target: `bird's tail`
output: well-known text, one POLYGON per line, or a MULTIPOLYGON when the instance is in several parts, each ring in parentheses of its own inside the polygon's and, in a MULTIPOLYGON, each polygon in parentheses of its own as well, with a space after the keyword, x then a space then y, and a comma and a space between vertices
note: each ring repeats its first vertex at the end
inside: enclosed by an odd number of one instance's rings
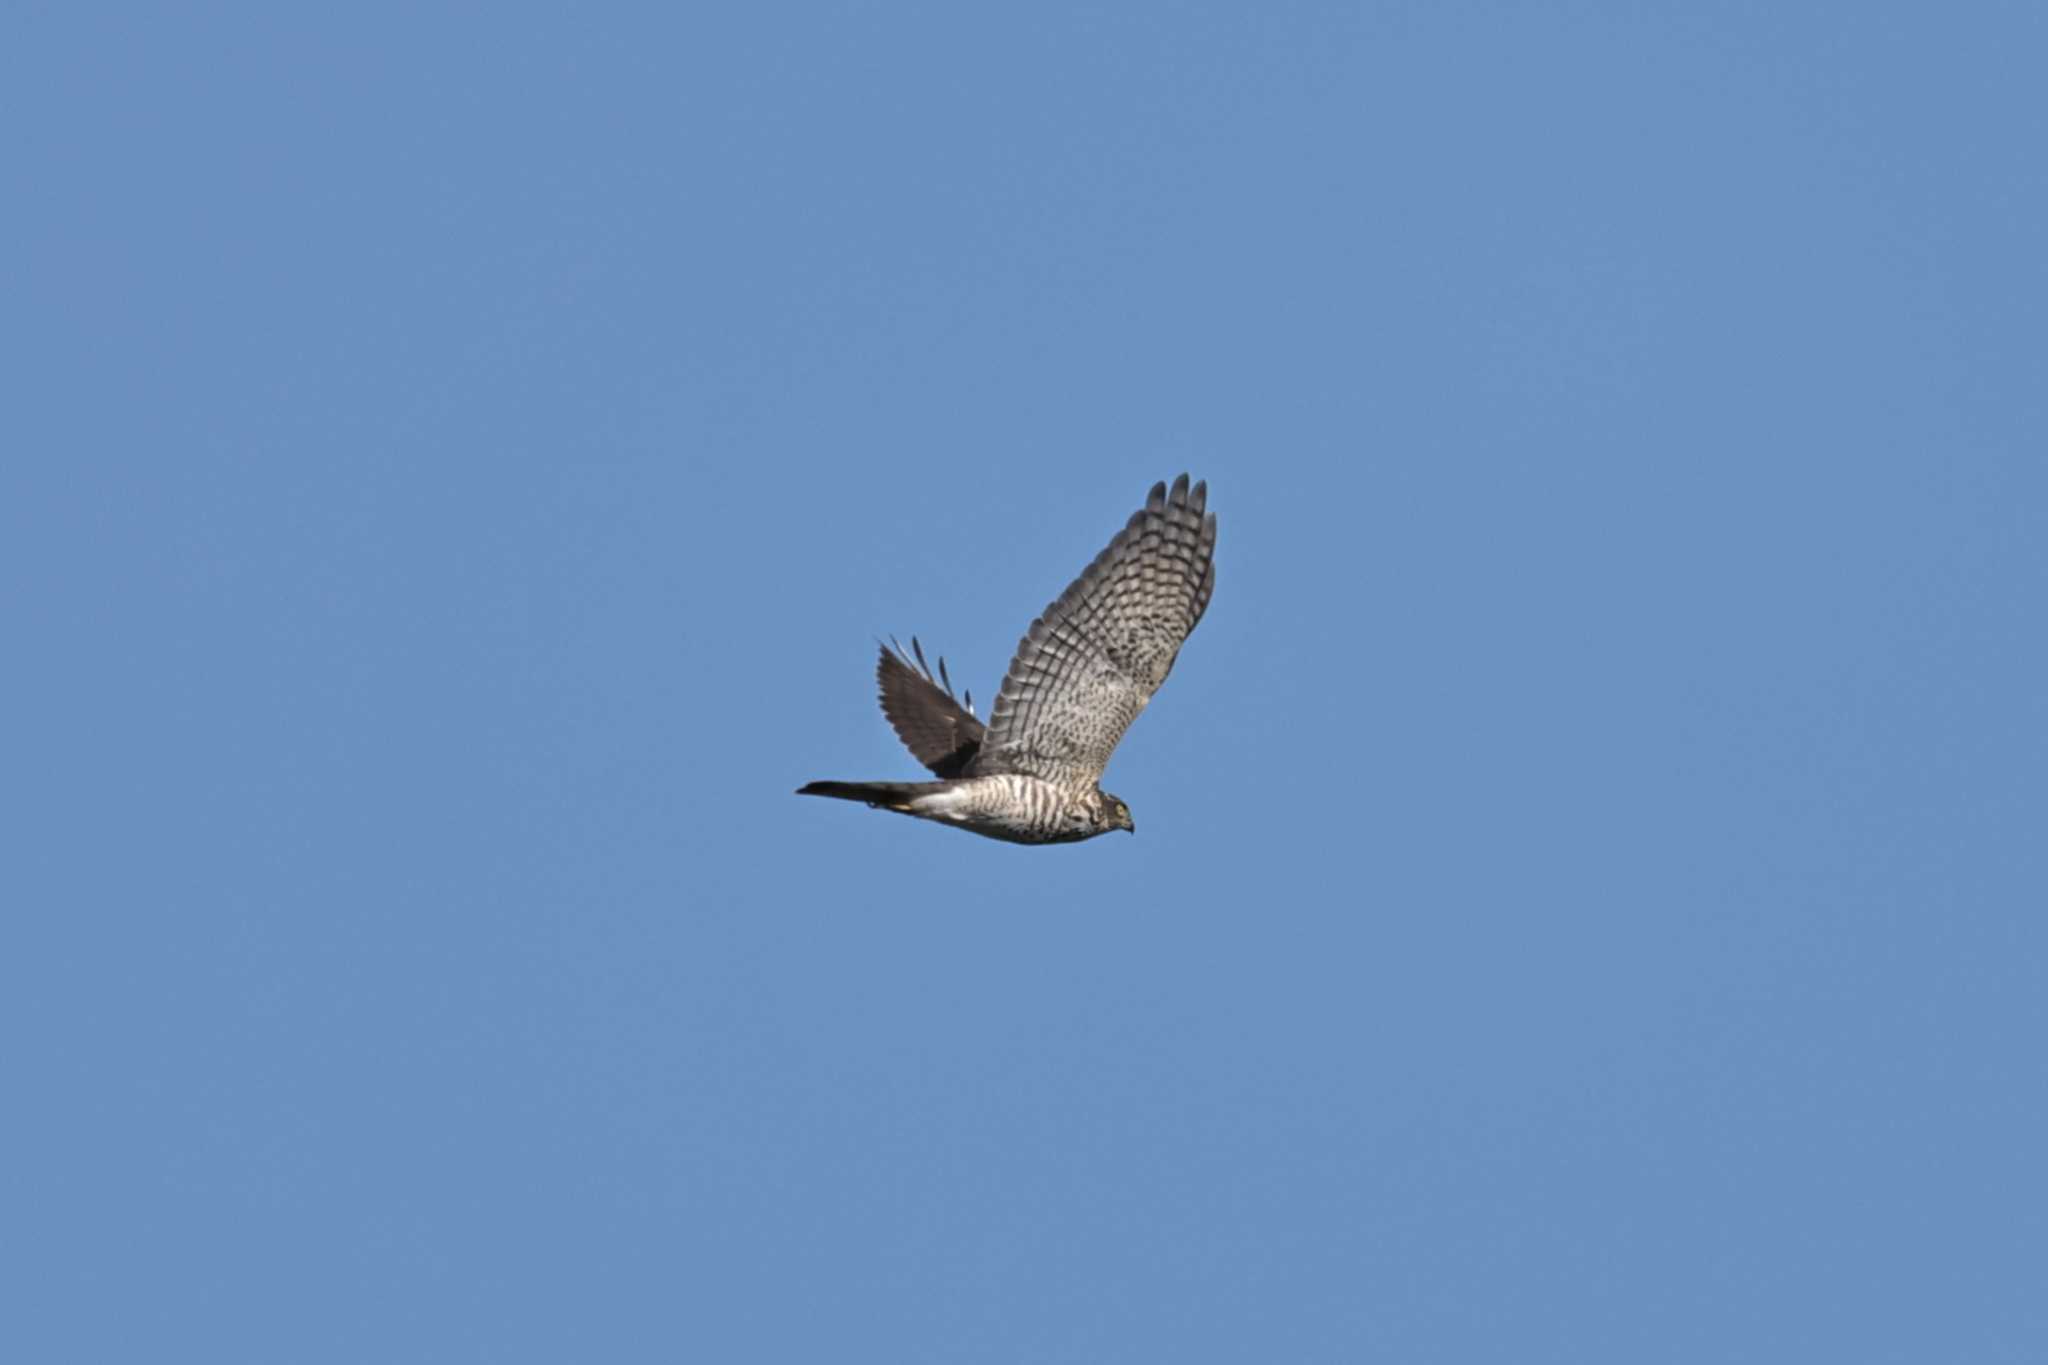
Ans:
POLYGON ((861 802, 877 807, 910 814, 913 799, 944 790, 949 784, 942 782, 858 782, 814 781, 798 789, 797 794, 819 796, 861 802))

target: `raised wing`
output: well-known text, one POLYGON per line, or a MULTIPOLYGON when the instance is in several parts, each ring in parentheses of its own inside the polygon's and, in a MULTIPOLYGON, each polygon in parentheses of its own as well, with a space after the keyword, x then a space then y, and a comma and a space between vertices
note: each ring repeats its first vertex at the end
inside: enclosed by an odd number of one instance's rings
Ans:
POLYGON ((1171 487, 1155 484, 1145 506, 1025 633, 1002 684, 973 773, 1023 772, 1075 787, 1096 783, 1125 731, 1166 678, 1185 639, 1200 620, 1213 593, 1216 517, 1205 513, 1206 487, 1182 474, 1171 487))
POLYGON ((964 707, 955 695, 941 657, 936 676, 926 661, 917 638, 913 637, 914 666, 894 640, 882 647, 877 670, 881 706, 896 733, 916 758, 940 778, 959 777, 976 755, 983 741, 984 725, 972 713, 971 693, 964 707))

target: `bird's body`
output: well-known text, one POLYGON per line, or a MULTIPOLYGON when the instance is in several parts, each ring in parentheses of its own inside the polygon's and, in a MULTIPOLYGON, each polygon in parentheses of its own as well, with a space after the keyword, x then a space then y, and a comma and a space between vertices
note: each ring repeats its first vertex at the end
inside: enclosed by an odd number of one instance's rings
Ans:
POLYGON ((984 776, 911 783, 810 783, 800 793, 861 801, 876 807, 948 824, 995 839, 1024 844, 1075 842, 1116 828, 1116 801, 1098 790, 1082 791, 1024 774, 998 773, 984 776))
POLYGON ((1168 674, 1181 646, 1205 611, 1214 587, 1215 515, 1205 511, 1206 486, 1181 475, 1171 488, 1155 484, 1145 506, 1031 627, 1020 642, 986 726, 954 694, 942 659, 935 675, 914 638, 911 657, 884 645, 877 673, 883 710, 904 743, 939 779, 931 782, 813 782, 798 793, 858 801, 1002 840, 1031 844, 1080 841, 1114 829, 1135 830, 1127 805, 1098 786, 1114 747, 1168 674))

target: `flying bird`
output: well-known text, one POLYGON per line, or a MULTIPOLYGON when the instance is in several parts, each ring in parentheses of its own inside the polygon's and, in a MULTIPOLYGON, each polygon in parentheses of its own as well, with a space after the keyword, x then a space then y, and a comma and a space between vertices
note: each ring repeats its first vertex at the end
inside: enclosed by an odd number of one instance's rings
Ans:
POLYGON ((1018 844, 1066 843, 1135 827, 1127 803, 1101 789, 1099 780, 1117 743, 1166 678, 1184 642, 1202 617, 1213 593, 1216 516, 1206 511, 1206 485, 1181 474, 1170 489, 1162 481, 1104 550, 1031 625, 1019 644, 985 725, 954 691, 942 657, 935 673, 915 636, 908 657, 899 646, 883 645, 877 671, 882 709, 901 740, 937 780, 920 782, 811 782, 797 793, 851 800, 1018 844))

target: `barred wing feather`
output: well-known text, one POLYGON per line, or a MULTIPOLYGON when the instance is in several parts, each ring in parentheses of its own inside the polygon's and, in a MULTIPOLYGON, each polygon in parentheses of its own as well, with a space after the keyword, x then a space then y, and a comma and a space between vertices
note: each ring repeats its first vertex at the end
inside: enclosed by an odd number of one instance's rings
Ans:
POLYGON ((1036 619, 1021 640, 968 770, 972 773, 1020 772, 1079 787, 1096 783, 1126 730, 1167 677, 1184 642, 1200 620, 1213 593, 1216 517, 1206 511, 1206 485, 1182 475, 1171 486, 1155 484, 1145 504, 1077 579, 1036 619))

